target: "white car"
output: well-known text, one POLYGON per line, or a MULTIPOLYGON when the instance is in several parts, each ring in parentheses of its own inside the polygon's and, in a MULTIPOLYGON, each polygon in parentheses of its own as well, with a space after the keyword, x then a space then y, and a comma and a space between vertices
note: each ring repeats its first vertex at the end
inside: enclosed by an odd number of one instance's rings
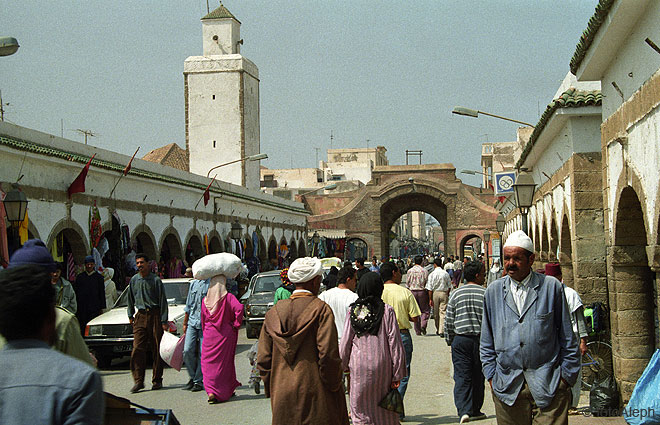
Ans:
MULTIPOLYGON (((108 367, 113 359, 131 354, 133 343, 133 330, 129 320, 127 311, 128 287, 122 293, 111 310, 96 317, 87 324, 85 331, 84 339, 90 349, 95 355, 98 361, 99 367, 108 367)), ((168 302, 168 316, 169 332, 178 335, 183 331, 184 310, 191 278, 176 278, 174 279, 163 279, 166 294, 168 302)))

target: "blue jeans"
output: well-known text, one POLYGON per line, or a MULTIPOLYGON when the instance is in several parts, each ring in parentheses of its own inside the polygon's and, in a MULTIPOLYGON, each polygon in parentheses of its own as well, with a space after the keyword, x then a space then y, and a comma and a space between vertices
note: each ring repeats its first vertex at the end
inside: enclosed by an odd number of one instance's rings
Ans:
POLYGON ((406 367, 408 374, 407 376, 401 379, 400 384, 398 390, 402 397, 402 399, 405 395, 408 383, 411 370, 411 363, 413 348, 412 338, 409 332, 402 332, 400 333, 404 348, 405 354, 406 363, 406 367))
POLYGON ((201 366, 202 330, 192 327, 188 327, 185 336, 184 349, 183 356, 186 367, 191 380, 196 384, 202 385, 203 381, 201 366))

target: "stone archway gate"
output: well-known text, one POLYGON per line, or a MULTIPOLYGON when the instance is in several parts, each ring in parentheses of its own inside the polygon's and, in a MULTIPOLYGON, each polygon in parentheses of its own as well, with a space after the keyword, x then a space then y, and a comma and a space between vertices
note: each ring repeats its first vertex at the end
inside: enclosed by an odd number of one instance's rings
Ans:
POLYGON ((495 221, 498 213, 494 207, 496 200, 491 190, 487 190, 465 184, 455 176, 456 168, 451 164, 428 164, 423 165, 389 166, 376 166, 372 172, 372 180, 365 186, 352 191, 326 195, 306 196, 304 201, 313 214, 308 219, 309 234, 322 229, 344 230, 347 238, 358 237, 368 243, 369 254, 378 256, 389 255, 389 231, 395 220, 403 214, 413 211, 422 211, 433 216, 440 224, 444 233, 446 255, 458 254, 461 239, 468 234, 475 234, 481 236, 486 229, 496 234, 495 221))

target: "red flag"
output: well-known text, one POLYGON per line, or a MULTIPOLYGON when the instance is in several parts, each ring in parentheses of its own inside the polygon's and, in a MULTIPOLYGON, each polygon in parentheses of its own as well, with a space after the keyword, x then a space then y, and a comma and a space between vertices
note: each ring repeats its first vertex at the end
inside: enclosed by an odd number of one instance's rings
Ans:
POLYGON ((123 175, 126 176, 130 170, 131 168, 131 164, 133 160, 140 148, 139 146, 123 171, 123 175))
POLYGON ((216 176, 214 176, 212 180, 207 187, 203 195, 204 205, 207 206, 208 202, 210 199, 210 188, 214 181, 216 176))
POLYGON ((498 199, 500 203, 504 203, 506 201, 507 197, 505 196, 499 196, 498 199))
POLYGON ((75 193, 85 193, 85 180, 91 164, 92 160, 96 154, 94 154, 89 160, 87 164, 76 178, 69 187, 67 191, 69 199, 75 193))

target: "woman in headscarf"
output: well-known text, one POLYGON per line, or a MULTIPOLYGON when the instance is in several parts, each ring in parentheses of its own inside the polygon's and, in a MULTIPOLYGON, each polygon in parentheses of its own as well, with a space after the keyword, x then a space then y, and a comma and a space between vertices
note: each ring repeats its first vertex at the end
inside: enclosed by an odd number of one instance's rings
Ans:
POLYGON ((204 387, 207 393, 209 405, 228 400, 233 395, 236 388, 242 384, 236 380, 235 357, 238 335, 238 331, 243 319, 243 306, 234 295, 228 292, 226 286, 227 278, 235 278, 242 268, 239 258, 232 254, 226 253, 208 255, 193 263, 193 273, 195 278, 201 280, 210 278, 207 295, 203 298, 201 308, 201 325, 203 334, 201 360, 201 365, 204 387))
POLYGON ((340 347, 343 369, 350 372, 350 381, 349 390, 352 424, 369 424, 390 425, 399 424, 399 414, 381 407, 379 403, 387 394, 391 388, 397 388, 401 379, 406 376, 405 355, 394 310, 382 301, 383 281, 378 273, 368 271, 360 280, 357 291, 359 297, 349 308, 340 347))
POLYGON ((329 271, 326 277, 324 278, 322 283, 325 285, 325 290, 328 290, 337 287, 338 270, 336 266, 331 266, 329 271))
POLYGON ((275 292, 273 305, 277 304, 279 300, 287 299, 291 297, 291 295, 295 289, 295 285, 289 280, 288 275, 289 268, 287 267, 282 270, 280 274, 280 278, 282 282, 282 286, 279 287, 275 292))
POLYGON ((102 273, 104 280, 106 307, 103 311, 109 311, 113 306, 118 297, 117 293, 116 286, 113 280, 114 273, 114 269, 109 267, 104 268, 102 273))

